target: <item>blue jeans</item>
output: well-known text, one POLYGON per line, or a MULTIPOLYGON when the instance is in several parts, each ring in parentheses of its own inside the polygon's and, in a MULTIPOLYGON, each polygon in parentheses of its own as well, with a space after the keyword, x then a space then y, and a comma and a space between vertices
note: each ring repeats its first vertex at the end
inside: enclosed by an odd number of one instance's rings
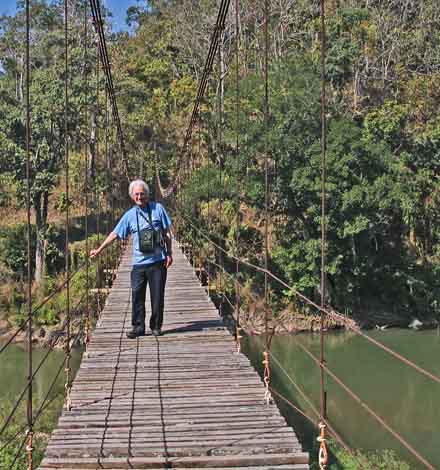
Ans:
POLYGON ((142 265, 133 265, 131 273, 132 303, 132 322, 133 328, 138 332, 145 333, 145 302, 147 285, 149 284, 151 305, 150 330, 161 329, 163 321, 164 299, 164 293, 167 275, 167 270, 163 261, 157 263, 142 265))

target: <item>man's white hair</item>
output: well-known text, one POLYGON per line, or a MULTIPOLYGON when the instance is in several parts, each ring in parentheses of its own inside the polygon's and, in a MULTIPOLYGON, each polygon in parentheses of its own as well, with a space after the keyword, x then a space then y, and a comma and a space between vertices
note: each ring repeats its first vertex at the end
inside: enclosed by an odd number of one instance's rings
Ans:
POLYGON ((133 181, 132 181, 129 186, 129 195, 132 199, 133 197, 133 193, 134 187, 138 186, 142 186, 146 195, 149 196, 150 190, 149 192, 149 188, 146 182, 140 179, 138 179, 133 181))

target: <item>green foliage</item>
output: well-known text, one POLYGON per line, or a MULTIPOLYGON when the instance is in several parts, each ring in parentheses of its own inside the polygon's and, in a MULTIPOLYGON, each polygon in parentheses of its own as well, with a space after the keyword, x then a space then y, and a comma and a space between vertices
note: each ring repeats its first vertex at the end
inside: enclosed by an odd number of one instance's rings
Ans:
POLYGON ((67 200, 66 193, 63 191, 59 193, 58 198, 58 199, 55 204, 55 208, 58 212, 62 213, 66 211, 67 205, 67 200))
MULTIPOLYGON (((23 280, 27 279, 27 224, 17 224, 0 228, 0 265, 7 269, 13 279, 19 279, 23 280)), ((46 252, 48 272, 50 274, 56 273, 60 265, 63 254, 59 248, 61 233, 59 229, 56 225, 51 224, 47 228, 45 235, 47 241, 46 246, 46 252)), ((31 270, 34 270, 35 242, 35 238, 36 228, 32 224, 31 229, 31 270)))
POLYGON ((346 451, 336 446, 332 446, 331 448, 337 462, 329 466, 330 470, 358 470, 360 462, 364 470, 410 470, 410 465, 399 459, 395 452, 391 450, 385 450, 381 452, 367 452, 355 451, 355 459, 346 451))
MULTIPOLYGON (((27 467, 26 443, 21 445, 26 438, 26 416, 24 403, 23 401, 10 424, 5 429, 0 438, 0 468, 11 470, 23 470, 27 467), (14 466, 12 464, 17 456, 14 466)), ((56 397, 49 407, 42 413, 34 424, 33 453, 33 461, 36 468, 41 462, 48 439, 56 424, 58 416, 62 408, 63 400, 63 396, 56 397)), ((0 409, 0 419, 3 424, 11 412, 12 404, 4 400, 0 409)), ((41 398, 33 398, 33 411, 38 410, 41 404, 41 398)), ((62 390, 63 385, 59 384, 55 389, 62 390)))
MULTIPOLYGON (((26 251, 26 225, 19 225, 0 229, 0 265, 5 276, 5 270, 9 269, 9 276, 8 280, 9 288, 2 298, 0 305, 2 310, 6 313, 10 322, 18 326, 27 318, 25 287, 23 281, 26 277, 27 270, 26 265, 27 260, 26 251)), ((90 288, 97 285, 98 275, 103 279, 104 260, 100 259, 95 263, 90 263, 88 278, 85 270, 86 250, 86 240, 70 243, 70 266, 71 272, 80 269, 70 282, 70 302, 73 311, 83 298, 88 281, 90 288)), ((50 225, 48 232, 49 242, 47 246, 48 273, 38 291, 33 293, 33 307, 37 307, 46 296, 50 294, 64 282, 64 254, 58 247, 64 243, 64 238, 56 226, 50 225)), ((34 317, 35 325, 52 326, 58 324, 64 317, 67 299, 65 289, 37 310, 34 317)), ((115 245, 107 248, 105 256, 113 263, 117 260, 115 245)), ((87 244, 89 250, 98 244, 98 235, 90 236, 87 244)), ((90 304, 92 309, 96 307, 94 303, 95 299, 91 295, 90 304)))
MULTIPOLYGON (((438 272, 435 261, 422 263, 407 246, 412 232, 430 233, 429 240, 421 246, 416 240, 419 249, 438 244, 438 215, 431 210, 438 193, 436 162, 437 153, 432 144, 436 140, 434 126, 427 136, 416 138, 408 127, 410 108, 405 104, 387 101, 360 119, 341 114, 339 104, 331 101, 327 145, 327 252, 328 302, 338 309, 355 312, 362 323, 372 323, 369 314, 372 310, 389 312, 407 323, 412 315, 431 319, 440 313, 438 306, 438 272)), ((208 146, 208 162, 192 173, 185 187, 182 200, 190 214, 204 227, 210 227, 212 239, 221 236, 224 240, 224 246, 234 252, 236 230, 231 209, 237 207, 237 197, 252 216, 257 233, 263 231, 265 190, 264 180, 266 161, 269 169, 272 244, 270 267, 296 289, 315 299, 319 299, 321 247, 321 158, 319 110, 320 85, 315 65, 300 58, 274 65, 269 82, 271 101, 270 126, 267 130, 261 112, 264 94, 263 79, 252 74, 240 82, 240 153, 228 153, 227 144, 233 137, 235 120, 225 121, 225 146, 220 157, 215 143, 208 146), (214 164, 223 161, 223 170, 214 164), (211 205, 211 214, 206 209, 206 204, 211 205)), ((246 249, 241 251, 261 265, 263 244, 252 242, 251 235, 242 232, 240 242, 246 249)), ((234 93, 225 97, 225 112, 233 112, 234 93)), ((216 120, 208 115, 204 120, 210 126, 216 120)), ((279 287, 273 286, 274 292, 282 293, 279 287)), ((366 19, 361 12, 359 21, 366 19)))
MULTIPOLYGON (((21 470, 26 467, 27 463, 27 457, 25 451, 23 450, 26 446, 21 446, 21 442, 24 438, 24 433, 21 433, 20 439, 16 439, 11 442, 8 446, 0 450, 0 467, 3 468, 13 470, 21 470), (16 459, 17 454, 18 458, 16 459)), ((7 439, 12 437, 14 430, 16 433, 18 428, 19 427, 15 426, 5 435, 5 439, 0 440, 0 445, 3 446, 7 441, 7 439)))
POLYGON ((327 54, 326 68, 329 81, 338 86, 343 86, 352 78, 354 69, 353 65, 361 59, 362 53, 368 38, 368 33, 367 26, 370 15, 367 9, 357 8, 343 8, 340 8, 337 15, 330 16, 328 20, 328 40, 329 48, 327 54))

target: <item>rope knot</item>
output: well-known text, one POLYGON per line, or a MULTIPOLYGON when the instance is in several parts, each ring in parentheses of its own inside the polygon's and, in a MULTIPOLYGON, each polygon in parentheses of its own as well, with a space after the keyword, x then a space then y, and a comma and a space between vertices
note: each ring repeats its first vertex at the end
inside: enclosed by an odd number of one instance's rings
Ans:
POLYGON ((266 377, 264 380, 264 381, 266 388, 264 396, 264 400, 267 406, 273 403, 274 402, 269 386, 269 381, 266 377))
POLYGON ((324 470, 327 468, 328 458, 328 453, 326 445, 327 438, 326 440, 325 433, 326 425, 322 422, 319 423, 320 434, 317 438, 317 440, 320 444, 319 452, 318 457, 319 466, 320 470, 324 470))

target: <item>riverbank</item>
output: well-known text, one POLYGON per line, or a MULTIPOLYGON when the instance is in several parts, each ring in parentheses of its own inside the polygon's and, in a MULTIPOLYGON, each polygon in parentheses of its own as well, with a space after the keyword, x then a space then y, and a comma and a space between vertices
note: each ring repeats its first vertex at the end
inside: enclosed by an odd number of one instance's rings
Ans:
MULTIPOLYGON (((413 330, 438 330, 440 326, 439 320, 433 317, 425 317, 421 320, 415 316, 400 317, 391 315, 387 317, 382 314, 370 314, 370 317, 360 316, 354 318, 347 315, 343 315, 327 307, 327 312, 324 316, 323 327, 325 331, 332 331, 345 330, 349 331, 364 330, 385 330, 394 328, 413 330)), ((268 330, 275 334, 315 333, 320 331, 321 325, 321 316, 316 314, 306 314, 290 309, 286 309, 275 315, 271 312, 268 313, 268 330)), ((262 305, 258 306, 254 305, 246 311, 241 311, 238 323, 246 335, 252 336, 266 334, 266 324, 265 311, 262 305)), ((224 321, 231 333, 235 332, 235 326, 237 322, 236 312, 226 306, 219 308, 219 300, 214 297, 213 299, 222 315, 224 321)))
MULTIPOLYGON (((56 324, 50 326, 44 325, 39 325, 32 329, 32 342, 35 347, 49 347, 57 349, 65 349, 67 336, 66 329, 66 318, 56 324)), ((10 325, 6 320, 0 318, 0 344, 11 343, 15 345, 24 346, 28 344, 28 331, 26 327, 19 331, 19 326, 10 325)), ((84 325, 86 320, 81 317, 75 315, 71 320, 70 336, 71 340, 70 347, 79 347, 84 345, 85 341, 85 330, 84 325)), ((95 321, 93 318, 90 325, 92 331, 95 321)))
MULTIPOLYGON (((365 323, 358 322, 354 319, 335 312, 331 312, 324 317, 324 331, 355 330, 378 330, 382 331, 395 329, 422 330, 434 330, 439 331, 440 325, 438 321, 434 319, 422 322, 414 316, 408 324, 403 321, 389 321, 385 324, 372 321, 365 323)), ((321 317, 317 315, 307 315, 285 311, 274 318, 269 318, 268 327, 269 331, 279 335, 285 335, 303 333, 316 333, 320 331, 321 323, 321 317)), ((33 329, 32 340, 34 345, 42 347, 53 347, 61 349, 65 347, 66 335, 66 318, 54 325, 39 325, 33 329)), ((245 334, 249 336, 256 336, 265 334, 265 315, 263 310, 257 312, 251 312, 241 313, 240 326, 245 334)), ((11 325, 4 319, 0 319, 0 343, 5 343, 9 341, 16 344, 23 344, 28 342, 28 333, 26 328, 16 334, 18 327, 11 325)), ((72 347, 84 345, 85 337, 83 324, 85 320, 81 316, 75 315, 71 320, 71 329, 72 347)), ((235 317, 229 312, 222 310, 223 321, 234 335, 236 321, 235 317)), ((96 320, 92 317, 90 327, 92 331, 96 320)))

